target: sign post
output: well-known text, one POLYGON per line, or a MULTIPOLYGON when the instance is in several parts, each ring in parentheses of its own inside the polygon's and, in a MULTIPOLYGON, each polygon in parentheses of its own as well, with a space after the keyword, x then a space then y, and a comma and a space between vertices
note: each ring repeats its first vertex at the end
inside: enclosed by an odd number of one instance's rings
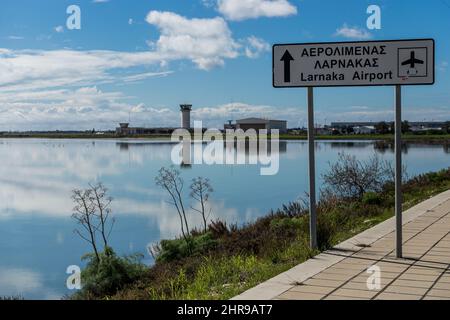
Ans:
POLYGON ((402 125, 401 107, 402 103, 401 90, 401 85, 396 85, 395 88, 395 209, 396 231, 396 254, 397 258, 402 258, 402 188, 402 141, 401 143, 402 125))
POLYGON ((317 224, 316 201, 315 172, 315 137, 314 114, 314 106, 313 87, 308 87, 308 139, 309 161, 309 200, 310 222, 310 246, 313 250, 317 248, 317 224))
POLYGON ((415 39, 407 40, 370 41, 291 44, 277 44, 273 46, 273 87, 278 88, 308 87, 308 129, 309 163, 310 230, 311 236, 310 243, 312 248, 317 248, 317 227, 315 177, 314 124, 313 103, 313 87, 362 86, 395 86, 395 184, 396 246, 396 257, 402 257, 402 195, 401 191, 402 175, 401 140, 402 119, 401 114, 401 85, 433 85, 435 80, 435 45, 433 39, 415 39))

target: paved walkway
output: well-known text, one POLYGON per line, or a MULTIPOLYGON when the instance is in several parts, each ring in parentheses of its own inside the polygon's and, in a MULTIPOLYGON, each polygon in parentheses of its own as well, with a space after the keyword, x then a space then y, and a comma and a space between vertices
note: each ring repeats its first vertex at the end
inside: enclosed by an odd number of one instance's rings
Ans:
POLYGON ((234 298, 252 300, 267 299, 312 300, 349 300, 353 299, 364 300, 382 299, 395 300, 411 300, 450 299, 450 190, 413 207, 403 213, 404 225, 403 231, 404 251, 404 259, 396 259, 394 248, 395 241, 394 219, 390 219, 360 234, 272 279, 257 286, 234 298), (370 266, 379 266, 381 285, 379 289, 369 290, 367 283, 372 274, 367 272, 370 266))

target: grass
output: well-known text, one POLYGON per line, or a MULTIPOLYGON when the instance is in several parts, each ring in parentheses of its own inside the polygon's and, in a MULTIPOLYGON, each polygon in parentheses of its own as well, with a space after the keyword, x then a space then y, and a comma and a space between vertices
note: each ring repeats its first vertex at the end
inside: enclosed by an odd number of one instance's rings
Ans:
POLYGON ((169 280, 168 284, 170 288, 169 295, 162 294, 156 290, 149 290, 149 299, 166 299, 191 300, 196 299, 200 300, 207 299, 221 299, 224 297, 232 297, 246 289, 251 287, 270 277, 275 274, 285 271, 285 267, 282 265, 275 266, 269 261, 261 261, 255 256, 236 255, 231 257, 222 257, 218 259, 211 257, 205 257, 204 261, 197 270, 192 280, 188 277, 183 269, 180 269, 178 275, 169 280))
MULTIPOLYGON (((207 233, 194 232, 192 242, 194 247, 187 251, 181 239, 163 240, 159 255, 165 259, 158 259, 154 266, 142 270, 136 280, 122 287, 113 294, 95 295, 77 295, 79 299, 197 299, 228 299, 303 262, 317 254, 320 250, 313 251, 309 250, 308 225, 309 218, 304 206, 292 203, 249 224, 239 227, 235 225, 228 226, 222 222, 218 221, 211 224, 207 233)), ((381 193, 366 193, 362 199, 340 199, 333 196, 325 196, 318 205, 318 237, 320 249, 324 250, 369 228, 393 216, 394 208, 394 185, 388 182, 381 193)), ((405 209, 442 192, 450 189, 450 168, 439 172, 426 174, 413 178, 403 186, 405 209)))

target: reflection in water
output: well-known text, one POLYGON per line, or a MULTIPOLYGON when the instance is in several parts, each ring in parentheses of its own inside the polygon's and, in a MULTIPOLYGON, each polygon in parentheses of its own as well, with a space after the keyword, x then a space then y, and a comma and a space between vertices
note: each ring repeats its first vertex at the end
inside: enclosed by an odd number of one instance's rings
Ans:
MULTIPOLYGON (((165 145, 171 144, 174 145, 178 143, 174 142, 168 141, 142 142, 124 142, 120 141, 115 143, 119 147, 120 151, 127 151, 131 148, 140 148, 148 146, 165 145)), ((279 141, 279 153, 286 153, 288 141, 279 141)), ((243 150, 247 156, 250 152, 250 144, 248 140, 245 140, 244 148, 243 150)), ((242 152, 242 149, 238 148, 238 144, 236 140, 233 145, 236 151, 242 152)), ((268 152, 270 153, 272 148, 270 142, 267 145, 268 152)), ((223 147, 225 150, 228 146, 224 140, 223 147)), ((259 144, 257 144, 257 151, 259 151, 259 144)), ((206 142, 202 142, 203 145, 209 144, 206 142)))
MULTIPOLYGON (((174 143, 159 141, 59 140, 0 139, 0 156, 3 164, 0 168, 0 295, 23 293, 28 298, 49 298, 68 293, 64 287, 66 276, 65 271, 68 265, 81 264, 80 258, 89 248, 73 234, 74 223, 70 218, 73 205, 70 199, 71 189, 86 187, 87 183, 101 181, 110 189, 114 200, 112 209, 117 220, 111 243, 121 255, 136 252, 146 253, 146 246, 163 238, 171 238, 180 234, 176 211, 166 202, 166 194, 155 186, 154 178, 161 167, 171 165, 171 153, 174 143)), ((269 149, 270 154, 280 156, 279 173, 274 176, 261 176, 259 165, 193 165, 181 172, 186 182, 197 176, 209 177, 215 190, 211 199, 213 218, 241 224, 252 220, 296 198, 308 189, 307 180, 307 143, 303 141, 281 141, 279 152, 274 153, 269 149)), ((320 175, 337 156, 338 152, 347 152, 364 160, 376 152, 384 158, 393 160, 393 149, 390 143, 370 142, 340 142, 317 142, 316 149, 318 185, 322 185, 320 175)), ((410 175, 448 167, 450 156, 448 144, 440 145, 406 144, 404 151, 406 164, 410 175)), ((193 223, 201 223, 201 217, 191 212, 189 217, 193 223)), ((243 152, 248 156, 253 156, 246 147, 243 152)), ((151 258, 147 256, 145 261, 151 263, 151 258)))
POLYGON ((61 292, 57 292, 52 288, 47 288, 45 284, 45 279, 43 275, 32 270, 20 268, 5 268, 0 265, 0 297, 25 297, 35 296, 45 300, 60 300, 63 295, 61 292))
POLYGON ((332 148, 368 148, 366 147, 372 144, 371 142, 359 141, 332 141, 331 140, 330 145, 332 148))
MULTIPOLYGON (((443 152, 447 154, 449 153, 450 143, 447 141, 433 141, 428 143, 414 142, 402 142, 402 154, 408 154, 408 152, 411 148, 425 150, 429 149, 432 150, 437 150, 441 148, 443 152)), ((395 153, 395 141, 380 141, 374 141, 374 149, 380 153, 385 153, 388 149, 391 153, 395 153)))
POLYGON ((234 139, 229 141, 217 140, 210 142, 196 142, 184 141, 173 145, 171 156, 173 163, 179 165, 181 169, 190 169, 194 165, 246 165, 244 164, 259 165, 261 168, 261 175, 273 175, 277 173, 279 168, 279 159, 281 154, 286 153, 287 149, 287 142, 275 140, 238 140, 234 139))
POLYGON ((115 143, 119 148, 122 151, 128 151, 130 147, 133 148, 140 148, 144 147, 162 145, 166 146, 167 145, 174 144, 176 143, 169 140, 165 141, 161 141, 143 142, 137 141, 139 142, 133 141, 120 141, 115 143))
MULTIPOLYGON (((374 148, 377 152, 385 154, 387 150, 391 153, 395 153, 395 142, 393 141, 376 141, 374 145, 374 148)), ((409 148, 412 147, 412 144, 407 143, 403 142, 401 146, 402 152, 404 155, 408 154, 409 148)), ((422 147, 426 147, 426 144, 425 146, 422 147)))

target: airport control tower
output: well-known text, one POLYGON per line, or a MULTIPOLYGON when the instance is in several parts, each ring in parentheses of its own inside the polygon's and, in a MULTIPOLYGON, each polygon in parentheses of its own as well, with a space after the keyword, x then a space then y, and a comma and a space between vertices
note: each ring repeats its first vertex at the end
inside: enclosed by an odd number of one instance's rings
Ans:
POLYGON ((190 114, 192 110, 192 105, 188 104, 182 104, 181 106, 180 104, 181 116, 181 128, 186 129, 191 129, 191 125, 190 114))

